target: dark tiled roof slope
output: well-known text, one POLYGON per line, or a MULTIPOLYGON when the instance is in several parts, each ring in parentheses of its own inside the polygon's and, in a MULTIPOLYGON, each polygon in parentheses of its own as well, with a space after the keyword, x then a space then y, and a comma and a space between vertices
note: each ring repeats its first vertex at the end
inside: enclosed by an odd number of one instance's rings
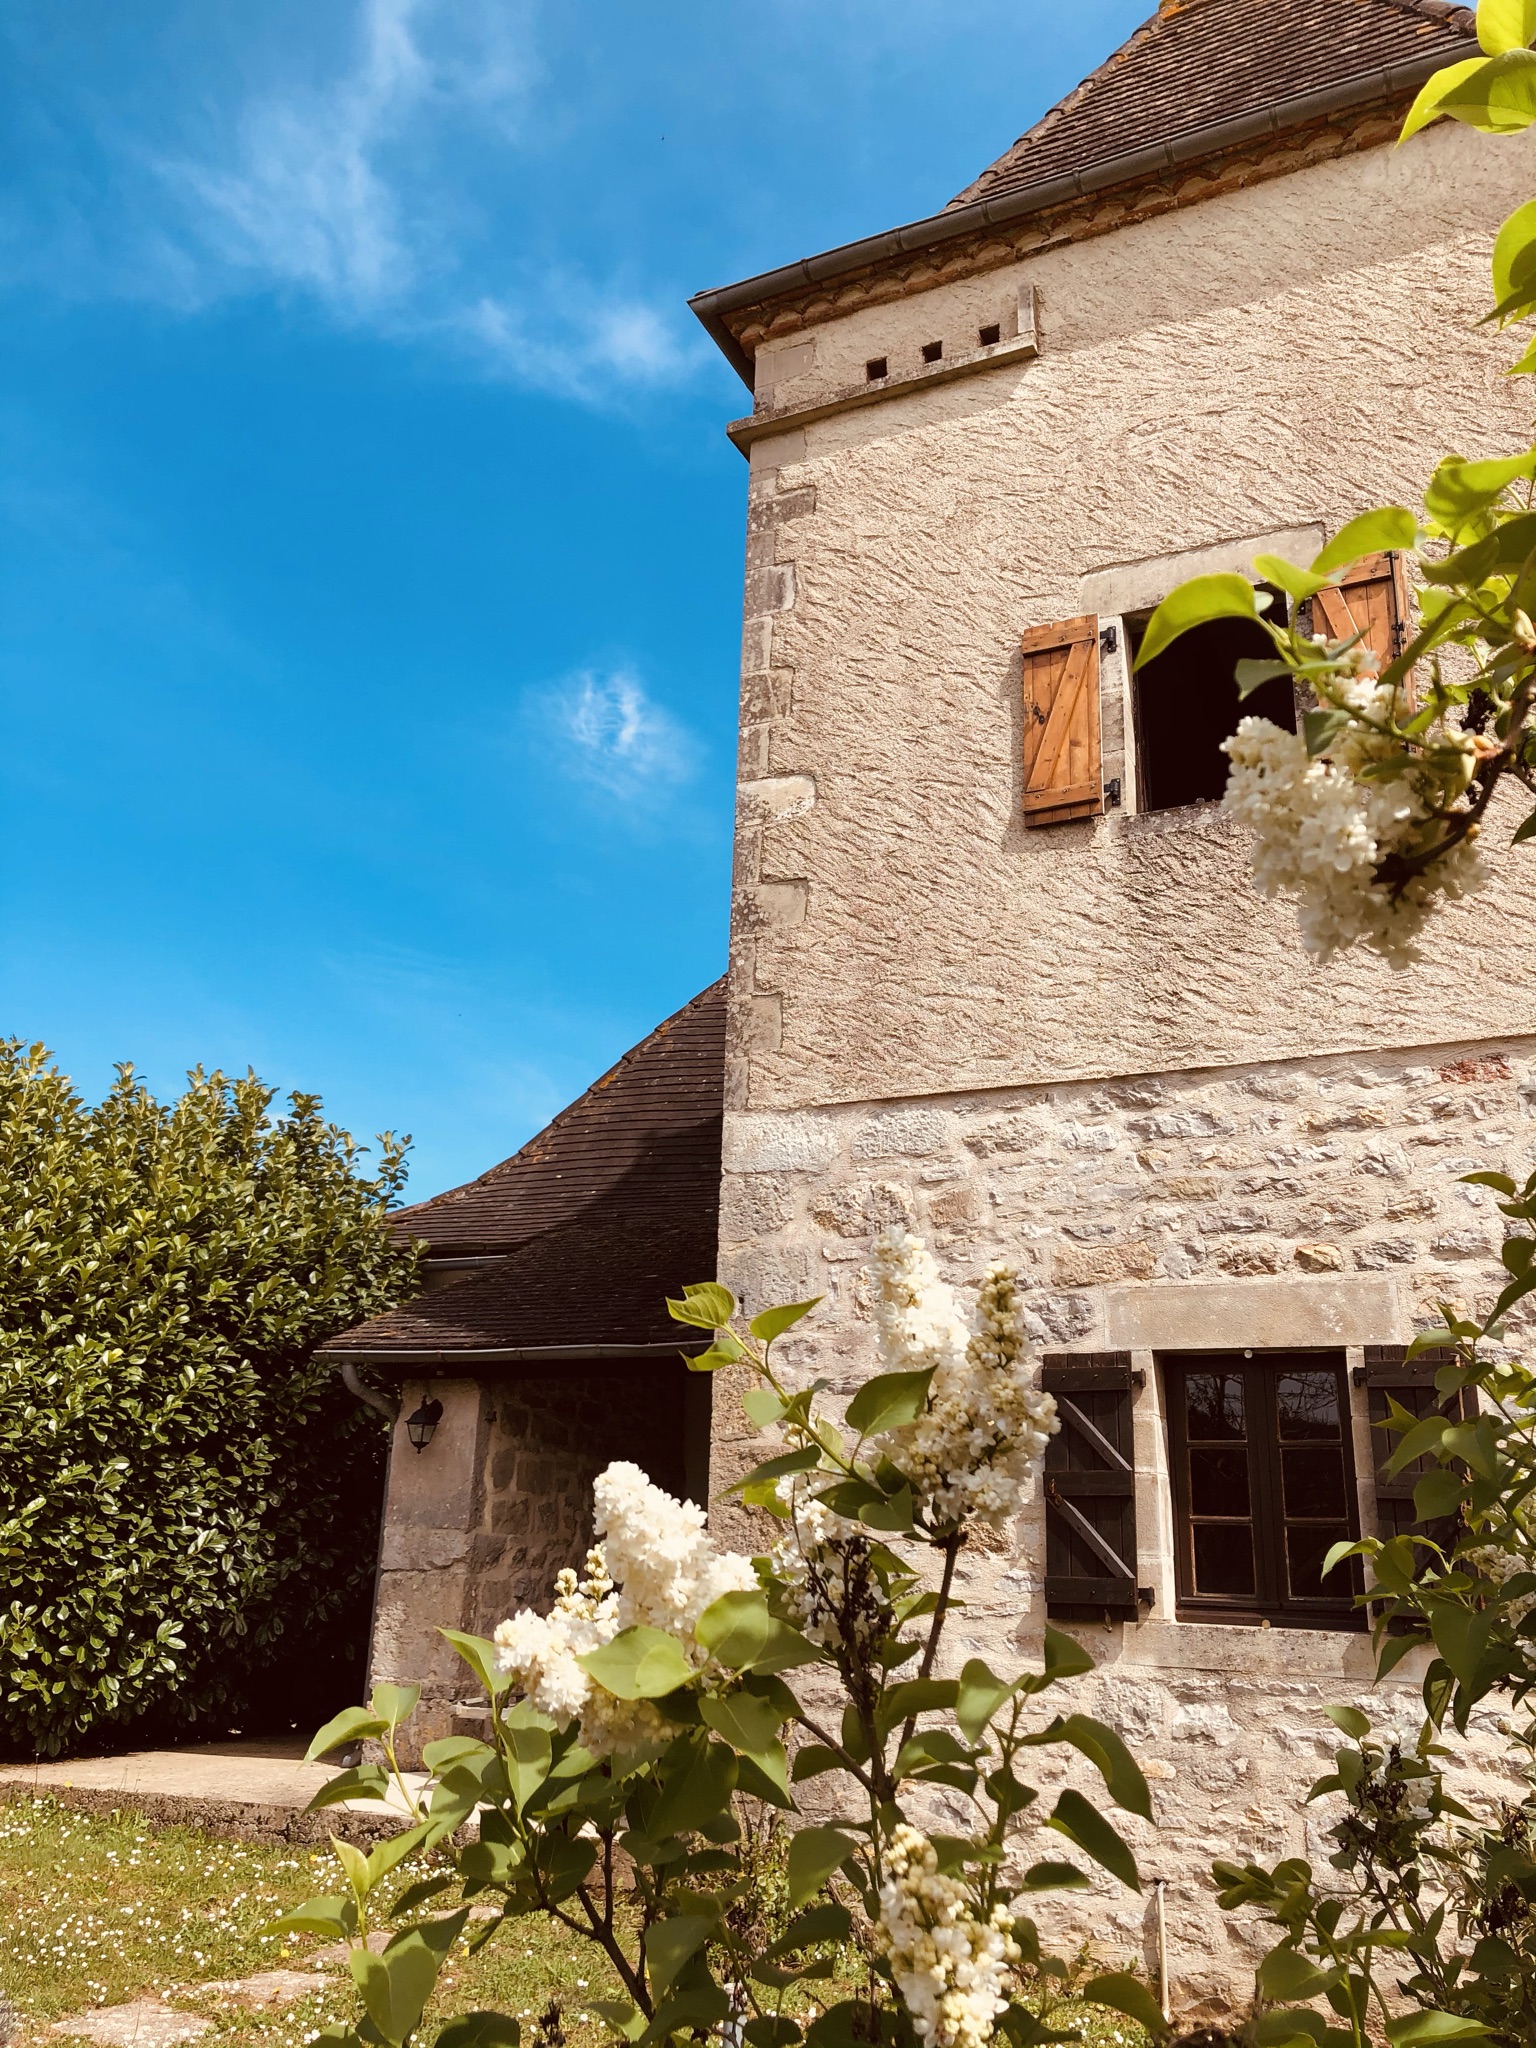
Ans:
POLYGON ((326 1344, 326 1355, 356 1354, 387 1363, 392 1354, 655 1346, 678 1347, 687 1334, 668 1317, 664 1301, 688 1283, 713 1277, 716 1269, 718 1185, 692 1211, 646 1209, 641 1180, 637 1186, 615 1190, 616 1200, 543 1233, 485 1272, 433 1291, 326 1344))
POLYGON ((1278 100, 1303 95, 1347 78, 1421 59, 1452 63, 1476 50, 1473 13, 1443 0, 1169 0, 1129 40, 950 203, 956 206, 1006 193, 1041 180, 1072 173, 1139 149, 1172 142, 1195 129, 1258 111, 1278 100))
POLYGON ((397 1214, 400 1233, 428 1242, 430 1258, 496 1253, 498 1262, 327 1342, 326 1354, 386 1357, 397 1352, 671 1345, 678 1337, 663 1304, 687 1282, 713 1277, 716 1262, 723 1103, 725 992, 722 980, 666 1021, 514 1156, 472 1182, 397 1214))
POLYGON ((577 1216, 644 1167, 648 1203, 654 1207, 694 1206, 704 1188, 719 1186, 726 984, 714 984, 645 1038, 517 1153, 471 1182, 399 1212, 393 1222, 401 1235, 427 1241, 430 1255, 448 1256, 505 1251, 577 1216))

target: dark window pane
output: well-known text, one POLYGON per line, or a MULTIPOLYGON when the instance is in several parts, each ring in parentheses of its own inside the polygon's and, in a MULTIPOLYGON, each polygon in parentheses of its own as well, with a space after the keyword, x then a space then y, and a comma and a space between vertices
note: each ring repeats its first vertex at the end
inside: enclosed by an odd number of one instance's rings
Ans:
POLYGON ((1245 1434, 1244 1382, 1241 1373, 1188 1373, 1184 1379, 1188 1438, 1192 1442, 1241 1440, 1245 1434))
POLYGON ((1252 1595, 1255 1584, 1251 1528, 1241 1524, 1196 1524, 1193 1530, 1195 1590, 1199 1594, 1252 1595))
POLYGON ((1320 1440, 1337 1441, 1339 1437, 1339 1391, 1337 1374, 1330 1370, 1283 1372, 1277 1376, 1276 1393, 1279 1434, 1286 1440, 1320 1440))
POLYGON ((1243 1445, 1226 1448, 1191 1448, 1189 1457, 1191 1511, 1196 1515, 1247 1517, 1250 1512, 1248 1453, 1243 1445))
POLYGON ((1339 1448, 1283 1448, 1282 1459, 1285 1513, 1289 1517, 1315 1519, 1340 1517, 1347 1513, 1343 1457, 1339 1448))
POLYGON ((1348 1564, 1337 1567, 1325 1581, 1320 1575, 1324 1558, 1333 1543, 1351 1540, 1346 1526, 1291 1525, 1286 1530, 1287 1564, 1290 1594, 1293 1599, 1349 1599, 1352 1591, 1348 1564))
MULTIPOLYGON (((1289 677, 1274 678, 1240 701, 1234 672, 1239 659, 1274 657, 1273 645, 1263 627, 1252 621, 1222 618, 1195 627, 1136 673, 1136 720, 1144 807, 1152 811, 1222 798, 1231 768, 1220 748, 1244 716, 1258 716, 1295 732, 1294 692, 1289 677)), ((1269 615, 1283 623, 1286 611, 1277 603, 1269 615)))

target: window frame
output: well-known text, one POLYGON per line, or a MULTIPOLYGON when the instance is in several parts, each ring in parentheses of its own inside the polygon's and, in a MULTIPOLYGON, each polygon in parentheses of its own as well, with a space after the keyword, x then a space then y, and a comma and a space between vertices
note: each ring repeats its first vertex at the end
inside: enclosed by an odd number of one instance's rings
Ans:
POLYGON ((1293 1599, 1284 1592, 1285 1578, 1281 1445, 1275 1414, 1273 1383, 1283 1369, 1333 1370, 1339 1390, 1340 1439, 1345 1495, 1344 1522, 1352 1542, 1361 1535, 1359 1491, 1354 1452, 1351 1377, 1342 1347, 1304 1349, 1157 1353, 1156 1358, 1165 1413, 1173 1514, 1176 1620, 1187 1622, 1263 1625, 1362 1632, 1369 1626, 1366 1611, 1352 1603, 1362 1584, 1358 1560, 1351 1562, 1348 1591, 1326 1600, 1293 1599), (1212 1370, 1239 1371, 1245 1375, 1245 1422, 1255 1566, 1254 1595, 1220 1595, 1194 1590, 1194 1517, 1191 1511, 1185 1375, 1212 1370), (1267 1382, 1269 1391, 1255 1402, 1252 1388, 1267 1382))

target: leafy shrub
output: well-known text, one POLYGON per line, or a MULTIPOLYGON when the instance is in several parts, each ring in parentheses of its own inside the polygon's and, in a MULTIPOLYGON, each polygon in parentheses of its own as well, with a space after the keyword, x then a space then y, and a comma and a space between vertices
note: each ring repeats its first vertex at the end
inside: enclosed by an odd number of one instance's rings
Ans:
POLYGON ((286 1114, 268 1116, 274 1093, 256 1080, 193 1073, 179 1101, 161 1105, 125 1066, 100 1107, 88 1107, 40 1047, 0 1044, 0 1744, 49 1754, 131 1724, 184 1727, 241 1713, 286 1689, 295 1716, 349 1683, 367 1616, 385 1445, 385 1429, 312 1354, 323 1339, 394 1304, 412 1290, 417 1254, 391 1239, 386 1215, 404 1180, 404 1146, 386 1134, 374 1176, 362 1173, 355 1141, 322 1118, 318 1097, 296 1093, 286 1114))

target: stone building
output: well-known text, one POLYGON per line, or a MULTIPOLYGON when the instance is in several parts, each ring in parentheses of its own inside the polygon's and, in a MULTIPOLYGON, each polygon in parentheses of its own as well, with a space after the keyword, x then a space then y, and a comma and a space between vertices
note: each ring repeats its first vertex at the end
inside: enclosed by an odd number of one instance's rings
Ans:
POLYGON ((325 1350, 359 1390, 386 1385, 383 1403, 394 1417, 369 1664, 373 1678, 424 1686, 416 1742, 462 1728, 471 1684, 437 1631, 446 1625, 484 1634, 519 1606, 547 1604, 556 1571, 581 1560, 591 1539, 591 1481, 613 1459, 632 1458, 677 1495, 704 1500, 709 1456, 710 1378, 688 1372, 664 1300, 715 1270, 725 1009, 723 984, 716 983, 652 1033, 515 1155, 471 1182, 397 1214, 399 1232, 425 1245, 423 1297, 332 1340, 325 1350), (431 1437, 418 1452, 405 1425, 424 1409, 431 1437))
MULTIPOLYGON (((1066 1417, 1040 1499, 1006 1545, 970 1547, 954 1655, 1023 1660, 1052 1611, 1076 1625, 1100 1661, 1079 1694, 1147 1759, 1161 1822, 1136 1841, 1147 1874, 1164 1877, 1179 1996, 1216 2004, 1251 1985, 1251 1942, 1214 1909, 1211 1856, 1316 1851, 1300 1802, 1330 1746, 1324 1701, 1366 1698, 1379 1718, 1416 1725, 1413 1669, 1379 1691, 1348 1588, 1318 1574, 1334 1536, 1397 1527, 1412 1507, 1376 1471, 1384 1391, 1433 1398, 1402 1346, 1442 1300, 1487 1301, 1501 1232, 1489 1195, 1457 1179, 1476 1167, 1530 1168, 1536 1063, 1529 856, 1500 867, 1497 889, 1444 915, 1426 964, 1396 972, 1369 955, 1310 964, 1289 910, 1254 895, 1246 839, 1211 802, 1222 788, 1245 628, 1202 628, 1138 676, 1131 661, 1150 608, 1182 579, 1275 551, 1303 561, 1368 505, 1415 501, 1436 459, 1524 446, 1529 397, 1504 375, 1512 344, 1484 326, 1491 232, 1536 186, 1532 149, 1442 124, 1395 150, 1402 113, 1429 72, 1474 50, 1470 14, 1434 0, 1169 0, 1108 62, 935 216, 698 297, 694 307, 754 393, 729 435, 750 461, 735 908, 729 981, 720 1269, 750 1305, 825 1295, 791 1344, 796 1365, 851 1393, 875 1363, 862 1276, 874 1231, 897 1220, 923 1231, 957 1283, 1001 1255, 1020 1268, 1029 1324, 1066 1417)), ((1326 606, 1395 645, 1412 603, 1399 562, 1378 557, 1326 606)), ((1135 1952, 1146 1938, 1142 1903, 1106 1884, 1074 1924, 1135 1952)), ((760 1451, 723 1383, 715 1388, 714 1494, 760 1451)), ((1289 725, 1293 701, 1258 707, 1289 725)))

